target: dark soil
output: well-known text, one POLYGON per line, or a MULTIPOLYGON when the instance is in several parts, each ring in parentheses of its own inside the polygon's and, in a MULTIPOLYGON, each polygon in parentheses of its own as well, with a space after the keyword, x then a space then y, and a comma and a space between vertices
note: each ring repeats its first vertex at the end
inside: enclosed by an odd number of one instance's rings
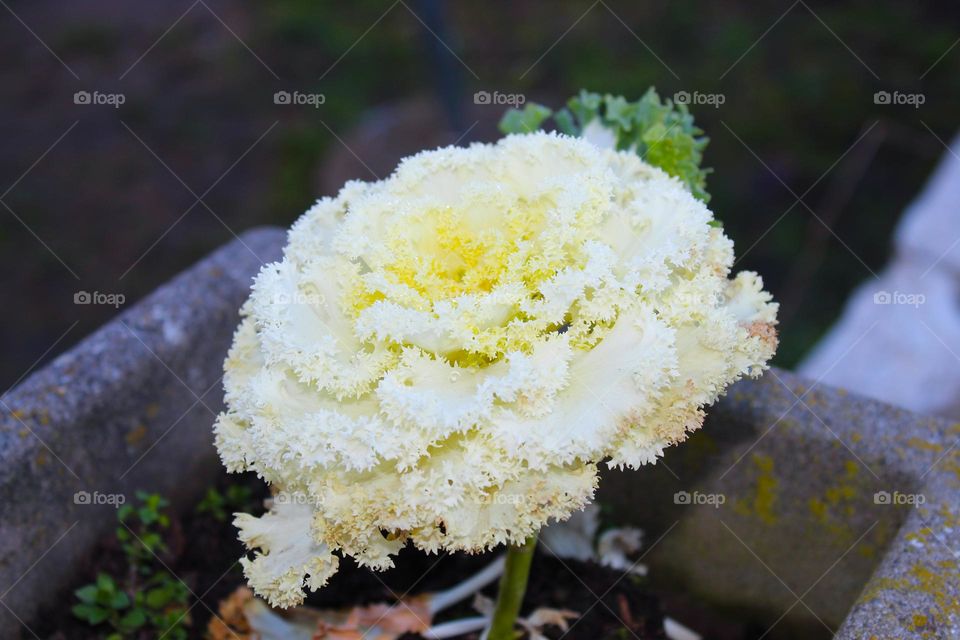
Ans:
MULTIPOLYGON (((245 581, 238 560, 245 550, 238 539, 229 514, 222 522, 208 513, 198 513, 193 509, 188 509, 177 518, 172 515, 169 533, 165 538, 170 553, 160 554, 160 558, 173 574, 185 583, 195 597, 190 600, 191 638, 204 638, 207 622, 222 600, 245 581)), ((53 601, 58 603, 55 607, 42 612, 32 629, 44 640, 89 640, 106 637, 109 632, 106 626, 92 628, 72 615, 70 609, 77 601, 71 589, 53 601)), ((124 554, 117 539, 112 534, 102 541, 98 549, 87 559, 85 567, 79 575, 74 588, 93 582, 98 574, 102 572, 118 577, 126 575, 128 568, 124 554)), ((259 503, 270 494, 264 484, 252 474, 229 476, 224 472, 216 484, 222 493, 229 485, 242 484, 251 488, 254 505, 259 503)), ((145 635, 137 640, 147 640, 151 636, 145 635)))
MULTIPOLYGON (((595 564, 558 559, 539 552, 534 561, 524 609, 527 613, 538 607, 574 610, 581 614, 567 633, 548 626, 546 636, 568 640, 649 640, 666 638, 662 622, 666 613, 714 640, 743 640, 744 628, 712 618, 709 613, 686 606, 665 611, 664 601, 643 578, 627 575, 595 564)), ((244 551, 228 518, 224 521, 191 510, 172 522, 168 542, 171 551, 162 560, 188 587, 197 598, 192 599, 190 638, 204 638, 207 624, 220 602, 245 582, 237 560, 244 551)), ((409 547, 398 555, 394 569, 377 575, 345 559, 327 587, 309 597, 308 605, 324 608, 393 601, 403 596, 446 589, 489 563, 492 556, 459 554, 431 556, 409 547)), ((71 591, 56 600, 59 604, 43 613, 33 628, 44 640, 85 640, 107 636, 106 627, 92 629, 72 616, 69 609, 76 601, 71 591)), ((90 558, 75 587, 87 584, 101 571, 119 577, 127 571, 124 555, 116 540, 110 536, 90 558)), ((468 600, 444 612, 437 622, 476 615, 468 600)), ((239 480, 250 487, 258 499, 267 493, 261 481, 251 476, 239 480)), ((219 483, 221 490, 238 478, 224 476, 219 483)), ((485 589, 486 596, 495 597, 496 584, 485 589)), ((403 640, 413 640, 420 636, 408 635, 403 640)), ((476 640, 477 634, 462 638, 476 640)))

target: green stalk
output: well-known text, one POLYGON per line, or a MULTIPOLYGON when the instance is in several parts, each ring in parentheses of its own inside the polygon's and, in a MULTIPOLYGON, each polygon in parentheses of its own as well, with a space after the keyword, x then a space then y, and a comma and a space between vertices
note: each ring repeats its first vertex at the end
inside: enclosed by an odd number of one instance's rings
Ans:
POLYGON ((508 546, 504 571, 500 580, 498 597, 486 640, 515 640, 516 636, 514 627, 520 611, 526 589, 531 564, 537 539, 536 534, 528 539, 522 546, 508 546))

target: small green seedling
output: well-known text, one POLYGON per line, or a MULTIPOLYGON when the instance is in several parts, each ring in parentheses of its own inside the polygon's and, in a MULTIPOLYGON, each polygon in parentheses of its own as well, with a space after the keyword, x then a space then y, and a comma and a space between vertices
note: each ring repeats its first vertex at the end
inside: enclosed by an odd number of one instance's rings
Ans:
POLYGON ((251 489, 242 485, 229 485, 223 494, 215 487, 209 488, 206 494, 197 506, 196 510, 198 514, 209 514, 219 522, 225 522, 232 513, 240 511, 247 511, 255 504, 251 489))
POLYGON ((123 640, 137 638, 144 634, 176 640, 184 640, 188 637, 186 628, 190 623, 188 603, 190 592, 187 586, 166 569, 157 557, 168 550, 163 534, 171 527, 169 517, 163 510, 168 504, 167 500, 156 494, 137 492, 138 505, 126 504, 118 512, 119 525, 115 533, 127 560, 128 569, 121 579, 101 572, 94 583, 81 587, 74 592, 80 602, 72 607, 73 614, 93 627, 108 626, 112 631, 104 637, 108 640, 123 640))

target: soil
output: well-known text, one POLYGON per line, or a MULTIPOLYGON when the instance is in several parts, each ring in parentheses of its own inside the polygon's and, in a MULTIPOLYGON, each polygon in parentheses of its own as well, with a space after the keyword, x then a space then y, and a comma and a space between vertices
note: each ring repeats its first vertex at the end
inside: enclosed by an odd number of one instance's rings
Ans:
MULTIPOLYGON (((745 640, 745 628, 688 605, 666 608, 663 602, 677 599, 656 593, 644 577, 632 576, 591 563, 556 558, 539 552, 534 560, 523 612, 542 607, 573 610, 581 614, 566 633, 552 626, 543 630, 548 638, 571 640, 650 640, 667 638, 664 632, 664 615, 669 615, 701 633, 705 640, 745 640)), ((163 562, 192 590, 190 638, 204 638, 208 622, 221 601, 245 582, 237 559, 244 553, 229 518, 222 520, 191 510, 172 522, 167 543, 171 550, 163 562)), ((446 554, 429 556, 409 546, 397 556, 395 569, 377 574, 358 567, 349 559, 341 560, 341 568, 326 587, 308 598, 307 604, 322 608, 395 601, 399 597, 444 589, 489 564, 491 555, 446 554)), ((76 601, 71 591, 53 601, 59 603, 42 614, 33 628, 43 640, 85 640, 107 636, 106 626, 95 630, 73 617, 69 609, 76 601)), ((75 587, 90 583, 100 571, 120 576, 127 570, 123 554, 116 540, 110 536, 90 558, 75 587)), ((476 615, 469 599, 443 613, 437 622, 476 615)), ((250 487, 256 500, 267 495, 262 482, 250 475, 238 481, 250 487)), ((224 475, 218 484, 221 490, 238 479, 224 475)), ((486 596, 495 597, 496 584, 485 589, 486 596)), ((464 635, 461 640, 477 640, 479 634, 464 635)), ((414 640, 420 636, 407 634, 402 640, 414 640)))

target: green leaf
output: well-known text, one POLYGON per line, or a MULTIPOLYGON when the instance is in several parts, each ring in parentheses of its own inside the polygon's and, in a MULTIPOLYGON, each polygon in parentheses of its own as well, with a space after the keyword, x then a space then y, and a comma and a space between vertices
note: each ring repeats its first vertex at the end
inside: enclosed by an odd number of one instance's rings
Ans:
POLYGON ((164 587, 158 587, 147 592, 146 597, 146 603, 150 608, 159 609, 169 603, 173 596, 170 590, 164 587))
POLYGON ((631 131, 637 118, 639 103, 630 103, 622 96, 617 96, 605 95, 604 100, 606 109, 605 116, 605 122, 613 124, 615 128, 620 131, 631 131))
POLYGON ((215 488, 209 488, 204 497, 198 504, 196 509, 198 513, 211 513, 216 514, 222 510, 225 499, 215 488))
POLYGON ((184 627, 191 624, 191 619, 188 610, 184 607, 171 609, 159 614, 152 614, 148 617, 153 628, 164 630, 164 638, 178 638, 186 640, 187 636, 187 632, 184 627))
MULTIPOLYGON (((675 104, 670 100, 662 100, 652 86, 637 100, 631 102, 622 96, 602 95, 583 90, 567 102, 567 107, 553 114, 557 129, 569 135, 580 135, 588 124, 598 118, 615 136, 617 149, 634 151, 650 164, 681 180, 693 195, 705 202, 710 201, 706 188, 706 177, 711 171, 701 167, 703 151, 709 141, 695 124, 686 104, 675 104)), ((513 133, 528 132, 538 129, 549 115, 549 110, 539 105, 528 104, 524 111, 509 110, 501 121, 501 131, 513 133)))
POLYGON ((146 548, 151 551, 161 549, 164 547, 162 537, 159 533, 151 532, 145 534, 140 538, 146 548))
POLYGON ((243 485, 230 485, 227 490, 227 497, 235 501, 244 501, 250 499, 252 496, 252 491, 250 487, 243 485))
POLYGON ((97 586, 92 584, 80 588, 74 591, 74 593, 81 602, 90 604, 95 603, 98 592, 97 586))
POLYGON ((116 591, 111 598, 108 605, 115 610, 123 609, 129 606, 130 602, 128 595, 122 591, 116 591))
POLYGON ((591 121, 598 116, 603 99, 599 94, 588 92, 582 89, 578 96, 573 97, 568 101, 567 106, 576 118, 582 130, 591 121))
POLYGON ((109 616, 109 610, 90 604, 79 604, 72 607, 71 611, 76 617, 85 621, 92 625, 96 625, 106 620, 109 616))
POLYGON ((143 626, 146 622, 146 615, 142 610, 134 609, 129 612, 120 619, 118 623, 122 630, 128 632, 133 631, 143 626))
POLYGON ((552 115, 552 110, 542 105, 531 102, 526 104, 523 110, 514 109, 512 108, 506 111, 500 121, 499 126, 500 131, 506 134, 517 133, 530 133, 539 129, 543 122, 552 115))
MULTIPOLYGON (((636 116, 640 133, 660 122, 664 122, 671 118, 671 104, 662 102, 654 87, 650 87, 637 102, 636 116)), ((685 105, 680 106, 685 110, 685 105)))
POLYGON ((100 592, 111 593, 116 590, 116 586, 112 577, 105 573, 101 573, 97 575, 96 583, 96 587, 100 592))
POLYGON ((188 635, 186 630, 178 626, 171 631, 170 636, 171 640, 187 640, 188 635))
POLYGON ((570 110, 565 107, 554 113, 554 120, 560 132, 571 136, 579 136, 581 133, 581 129, 576 123, 573 115, 570 110))
POLYGON ((641 155, 649 163, 662 169, 670 175, 680 178, 695 196, 702 199, 707 199, 705 188, 705 172, 699 168, 700 154, 692 137, 686 133, 676 124, 668 125, 664 122, 658 122, 649 128, 641 137, 646 149, 641 155))
POLYGON ((171 574, 163 571, 155 576, 154 583, 167 592, 170 600, 184 605, 188 601, 190 593, 188 588, 177 578, 171 574))

